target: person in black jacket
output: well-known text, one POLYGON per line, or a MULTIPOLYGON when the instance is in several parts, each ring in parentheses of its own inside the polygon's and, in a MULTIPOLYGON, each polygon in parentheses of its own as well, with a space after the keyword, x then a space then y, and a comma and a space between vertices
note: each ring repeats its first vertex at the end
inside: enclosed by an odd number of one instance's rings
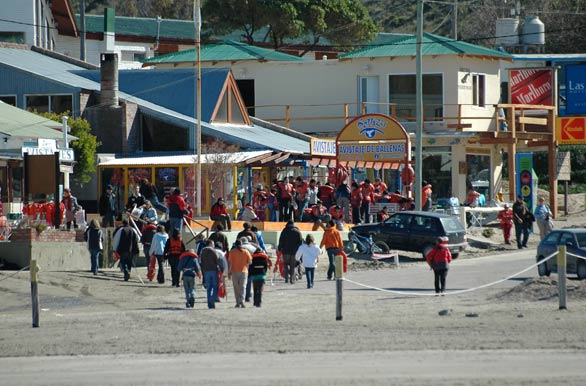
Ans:
POLYGON ((93 218, 90 222, 89 227, 85 230, 84 235, 84 240, 87 241, 88 249, 90 253, 91 267, 91 272, 96 276, 98 272, 99 262, 99 257, 103 249, 103 245, 104 237, 97 218, 93 218))
POLYGON ((293 221, 289 220, 280 235, 277 249, 282 253, 283 262, 285 266, 285 281, 294 284, 295 278, 295 255, 299 247, 303 242, 302 236, 300 230, 295 226, 293 221))
POLYGON ((120 256, 120 263, 121 267, 124 272, 124 281, 128 281, 130 276, 131 269, 134 264, 134 257, 139 253, 137 232, 130 226, 128 220, 124 219, 122 222, 122 227, 115 233, 114 242, 115 250, 120 256))
POLYGON ((254 293, 253 298, 254 302, 254 306, 260 308, 262 301, 262 294, 263 288, 266 278, 266 274, 269 267, 271 265, 269 256, 264 253, 261 248, 257 248, 252 257, 252 262, 249 268, 249 276, 252 281, 252 285, 254 293))
POLYGON ((113 227, 116 214, 116 197, 113 192, 112 185, 108 184, 106 187, 104 192, 100 198, 99 203, 99 213, 102 218, 102 227, 113 227))

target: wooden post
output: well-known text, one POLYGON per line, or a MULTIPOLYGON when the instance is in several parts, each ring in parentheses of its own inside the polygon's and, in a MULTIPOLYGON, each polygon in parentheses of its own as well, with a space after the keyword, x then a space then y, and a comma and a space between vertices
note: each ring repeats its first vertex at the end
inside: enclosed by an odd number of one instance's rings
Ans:
POLYGON ((286 105, 286 118, 285 116, 286 126, 288 128, 290 128, 290 113, 291 107, 290 105, 286 105))
POLYGON ((39 327, 39 319, 40 309, 38 291, 38 273, 40 268, 37 263, 36 259, 32 259, 29 267, 31 284, 31 289, 32 311, 32 327, 35 328, 39 327))
POLYGON ((559 304, 559 310, 567 309, 566 302, 567 298, 566 277, 566 246, 561 244, 558 248, 557 263, 558 280, 559 304))
POLYGON ((343 318, 342 315, 343 283, 343 257, 340 255, 335 255, 335 267, 336 289, 336 320, 340 322, 343 318))
POLYGON ((568 180, 565 180, 564 183, 564 212, 566 212, 566 217, 568 214, 568 188, 569 188, 568 184, 568 180))

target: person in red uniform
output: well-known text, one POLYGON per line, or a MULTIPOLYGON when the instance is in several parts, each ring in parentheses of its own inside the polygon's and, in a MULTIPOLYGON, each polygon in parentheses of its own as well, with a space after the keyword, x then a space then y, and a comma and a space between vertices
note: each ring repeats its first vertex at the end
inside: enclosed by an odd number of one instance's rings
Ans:
POLYGON ((310 216, 309 214, 310 219, 313 224, 312 231, 316 231, 320 227, 325 230, 325 226, 323 223, 324 218, 328 210, 322 204, 320 200, 318 200, 316 205, 311 206, 310 216))
POLYGON ((377 221, 379 222, 383 222, 389 218, 390 216, 389 212, 388 214, 388 210, 387 206, 384 206, 377 214, 377 221))
POLYGON ((446 279, 449 268, 449 264, 452 260, 451 252, 447 247, 448 237, 440 237, 436 240, 436 244, 426 256, 426 260, 428 264, 434 271, 434 282, 436 295, 445 293, 446 279))
POLYGON ((224 199, 220 197, 217 201, 212 207, 210 213, 210 219, 218 222, 222 225, 223 229, 228 229, 226 230, 231 231, 231 225, 230 216, 227 211, 225 204, 224 199))
POLYGON ((512 209, 509 208, 508 204, 505 204, 503 209, 499 212, 497 217, 500 221, 500 226, 503 230, 505 244, 511 244, 510 240, 511 230, 513 226, 513 214, 512 209))
POLYGON ((371 223, 370 207, 375 201, 374 192, 374 188, 369 179, 365 179, 363 183, 360 188, 362 193, 362 204, 360 208, 360 214, 366 224, 371 223))
POLYGON ((422 193, 421 197, 422 203, 422 210, 425 211, 431 211, 432 207, 432 201, 431 197, 432 191, 432 185, 428 183, 425 181, 423 181, 422 186, 422 193))
POLYGON ((185 246, 178 228, 174 229, 171 237, 167 240, 164 251, 164 255, 167 256, 171 269, 172 285, 174 287, 179 287, 180 274, 177 268, 178 266, 180 256, 185 250, 185 246))
POLYGON ((356 182, 353 182, 352 185, 351 190, 350 203, 352 211, 352 220, 353 224, 358 224, 361 222, 360 209, 362 205, 362 200, 363 198, 361 190, 356 182))
POLYGON ((337 227, 339 231, 344 231, 344 214, 345 214, 344 210, 341 206, 336 204, 329 209, 329 213, 331 217, 331 219, 335 222, 337 227))
POLYGON ((295 179, 295 199, 297 206, 297 221, 301 222, 306 208, 308 207, 309 199, 308 192, 309 194, 309 181, 303 180, 300 176, 295 179))
POLYGON ((292 203, 294 191, 293 185, 286 179, 283 181, 279 181, 278 184, 277 195, 279 210, 279 221, 285 221, 292 220, 294 216, 293 215, 293 207, 292 203))
POLYGON ((335 198, 334 189, 329 183, 324 184, 326 185, 320 185, 318 188, 318 197, 319 199, 326 208, 327 210, 335 202, 335 198))
POLYGON ((389 189, 388 188, 386 184, 380 178, 376 178, 373 184, 374 189, 379 191, 380 194, 382 194, 389 189))

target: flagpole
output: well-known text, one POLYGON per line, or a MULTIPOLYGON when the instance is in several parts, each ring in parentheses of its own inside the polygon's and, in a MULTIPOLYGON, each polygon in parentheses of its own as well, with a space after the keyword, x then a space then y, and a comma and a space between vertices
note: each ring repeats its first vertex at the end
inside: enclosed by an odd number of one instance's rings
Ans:
POLYGON ((202 184, 201 181, 201 57, 200 59, 201 49, 200 39, 201 31, 201 17, 200 0, 194 0, 194 11, 195 33, 197 60, 196 82, 197 82, 196 108, 197 122, 196 139, 197 159, 196 163, 197 167, 196 178, 196 192, 197 216, 201 217, 201 208, 202 204, 201 189, 202 184))

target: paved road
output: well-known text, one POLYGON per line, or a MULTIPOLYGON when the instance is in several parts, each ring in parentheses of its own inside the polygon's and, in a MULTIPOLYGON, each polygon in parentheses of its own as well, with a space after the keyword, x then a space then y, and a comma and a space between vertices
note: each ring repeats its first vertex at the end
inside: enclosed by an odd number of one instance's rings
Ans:
MULTIPOLYGON (((447 280, 448 296, 450 291, 459 291, 477 287, 503 279, 535 264, 535 251, 530 248, 505 254, 465 259, 457 259, 452 262, 447 280)), ((433 295, 433 274, 425 263, 404 265, 397 270, 365 271, 351 272, 346 275, 349 280, 393 291, 405 292, 414 294, 433 295)), ((515 286, 519 283, 518 278, 533 277, 537 275, 537 267, 521 274, 514 279, 508 280, 481 290, 491 292, 498 291, 515 286)), ((347 281, 344 288, 350 290, 360 287, 347 281)))
POLYGON ((344 353, 301 353, 220 354, 149 355, 127 356, 16 358, 0 359, 0 385, 24 386, 71 385, 83 386, 98 385, 130 385, 153 386, 198 384, 203 385, 309 385, 433 385, 584 385, 583 364, 586 360, 586 351, 539 350, 519 351, 500 350, 496 351, 411 351, 344 353))

